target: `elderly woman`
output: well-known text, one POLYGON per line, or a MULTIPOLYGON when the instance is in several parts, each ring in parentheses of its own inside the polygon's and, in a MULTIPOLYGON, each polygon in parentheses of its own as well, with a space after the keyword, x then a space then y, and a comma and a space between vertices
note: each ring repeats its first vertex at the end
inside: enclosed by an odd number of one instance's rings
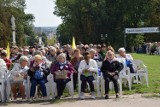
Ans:
POLYGON ((27 74, 27 70, 29 69, 27 65, 28 63, 28 58, 25 56, 21 56, 19 60, 19 63, 15 63, 15 64, 12 70, 10 71, 12 79, 11 80, 11 88, 13 95, 13 96, 16 101, 17 98, 17 94, 16 96, 17 91, 16 93, 17 87, 18 87, 20 91, 22 98, 23 99, 25 98, 25 94, 23 93, 25 93, 25 89, 23 83, 24 82, 26 81, 27 74))
POLYGON ((58 55, 57 58, 57 62, 53 65, 51 67, 51 72, 54 76, 54 81, 56 82, 57 86, 58 95, 54 98, 59 99, 60 99, 63 93, 65 87, 68 82, 71 81, 71 75, 74 71, 74 69, 72 65, 67 61, 66 60, 66 55, 63 53, 62 53, 58 55))
POLYGON ((84 59, 82 55, 81 56, 80 51, 81 50, 78 49, 74 50, 73 54, 73 58, 71 59, 71 63, 74 67, 75 71, 76 70, 73 75, 73 79, 74 81, 73 80, 74 84, 74 89, 76 89, 77 82, 78 78, 78 68, 81 61, 82 60, 84 59))
POLYGON ((31 65, 29 70, 28 71, 28 75, 30 76, 31 86, 30 96, 33 101, 33 99, 36 89, 36 87, 39 83, 40 87, 43 97, 46 97, 47 96, 45 83, 47 82, 47 76, 49 75, 49 71, 44 67, 46 66, 43 66, 43 63, 41 55, 35 55, 34 57, 33 64, 31 65))
POLYGON ((116 60, 115 57, 114 53, 112 51, 108 51, 106 55, 106 59, 102 64, 101 71, 103 74, 103 75, 105 82, 105 95, 106 93, 105 99, 108 99, 109 97, 109 82, 112 81, 114 85, 114 87, 116 94, 116 98, 120 97, 119 96, 118 83, 118 76, 119 72, 123 69, 123 64, 116 60))
POLYGON ((91 91, 91 98, 95 99, 93 98, 95 98, 94 91, 95 91, 94 88, 93 79, 94 81, 93 73, 97 73, 98 71, 98 69, 97 64, 95 60, 91 59, 89 52, 86 52, 84 55, 84 60, 81 61, 79 66, 78 70, 81 75, 80 76, 80 80, 82 81, 81 88, 81 92, 80 99, 84 99, 85 98, 84 93, 86 88, 86 84, 88 81, 91 91))
POLYGON ((52 62, 55 62, 56 60, 57 53, 57 49, 55 47, 51 47, 50 49, 50 53, 47 57, 48 60, 52 62))
POLYGON ((135 69, 134 71, 132 62, 133 58, 130 54, 126 54, 126 50, 123 48, 121 48, 118 50, 119 54, 117 57, 120 62, 123 62, 124 68, 122 71, 122 75, 123 73, 125 76, 126 72, 126 67, 129 67, 130 68, 130 72, 133 73, 135 73, 135 69))

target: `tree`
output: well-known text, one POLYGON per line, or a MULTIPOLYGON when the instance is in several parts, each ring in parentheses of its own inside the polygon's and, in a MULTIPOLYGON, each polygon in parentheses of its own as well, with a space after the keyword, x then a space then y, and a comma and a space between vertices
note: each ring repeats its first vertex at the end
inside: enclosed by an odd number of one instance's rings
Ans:
MULTIPOLYGON (((16 27, 16 38, 17 44, 18 46, 22 46, 27 45, 26 42, 24 42, 26 38, 25 39, 25 35, 31 36, 33 37, 34 35, 33 29, 32 28, 33 24, 32 23, 34 20, 34 16, 30 14, 25 14, 24 10, 26 5, 25 2, 25 0, 0 0, 0 44, 1 42, 0 46, 5 47, 6 47, 8 41, 9 42, 11 43, 12 39, 12 33, 11 24, 10 20, 12 15, 14 16, 16 20, 15 19, 16 27)), ((31 39, 36 39, 34 38, 31 39)))
MULTIPOLYGON (((149 25, 155 26, 156 21, 153 20, 158 16, 159 18, 159 12, 157 12, 159 4, 159 0, 104 0, 55 0, 56 7, 55 8, 54 14, 62 18, 63 22, 58 28, 58 35, 61 35, 60 40, 61 38, 62 43, 67 43, 69 38, 70 40, 72 36, 75 36, 76 40, 76 41, 84 43, 102 43, 100 35, 103 34, 108 34, 107 41, 108 44, 112 45, 116 48, 123 46, 124 46, 124 29, 128 27, 132 28, 133 27, 140 27, 151 26, 149 25), (153 18, 151 20, 151 17, 155 17, 153 18)), ((129 47, 134 44, 140 43, 137 38, 141 38, 142 41, 146 40, 146 35, 142 36, 139 37, 135 35, 132 35, 127 37, 127 46, 129 47)))

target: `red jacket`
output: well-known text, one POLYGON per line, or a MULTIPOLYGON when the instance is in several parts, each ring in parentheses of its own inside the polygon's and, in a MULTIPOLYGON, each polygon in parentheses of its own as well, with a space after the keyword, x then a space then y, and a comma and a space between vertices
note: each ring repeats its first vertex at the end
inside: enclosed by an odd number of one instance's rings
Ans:
POLYGON ((8 69, 11 67, 12 61, 10 59, 6 58, 4 60, 8 69))

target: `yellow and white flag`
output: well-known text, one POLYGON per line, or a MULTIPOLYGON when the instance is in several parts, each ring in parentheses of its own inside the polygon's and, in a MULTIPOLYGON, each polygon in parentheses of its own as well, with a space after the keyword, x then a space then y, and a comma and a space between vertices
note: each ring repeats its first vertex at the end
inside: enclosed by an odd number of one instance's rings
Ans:
POLYGON ((10 45, 8 41, 7 45, 7 49, 6 47, 7 53, 7 58, 10 58, 10 45))
POLYGON ((76 49, 76 47, 75 38, 73 36, 72 41, 72 49, 76 49))

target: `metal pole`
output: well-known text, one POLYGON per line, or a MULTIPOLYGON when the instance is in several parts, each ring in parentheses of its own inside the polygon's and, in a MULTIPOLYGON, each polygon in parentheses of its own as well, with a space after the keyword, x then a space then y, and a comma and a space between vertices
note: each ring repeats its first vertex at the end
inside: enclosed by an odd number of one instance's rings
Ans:
POLYGON ((125 33, 124 38, 124 46, 125 50, 127 46, 126 42, 126 39, 127 35, 125 33))

